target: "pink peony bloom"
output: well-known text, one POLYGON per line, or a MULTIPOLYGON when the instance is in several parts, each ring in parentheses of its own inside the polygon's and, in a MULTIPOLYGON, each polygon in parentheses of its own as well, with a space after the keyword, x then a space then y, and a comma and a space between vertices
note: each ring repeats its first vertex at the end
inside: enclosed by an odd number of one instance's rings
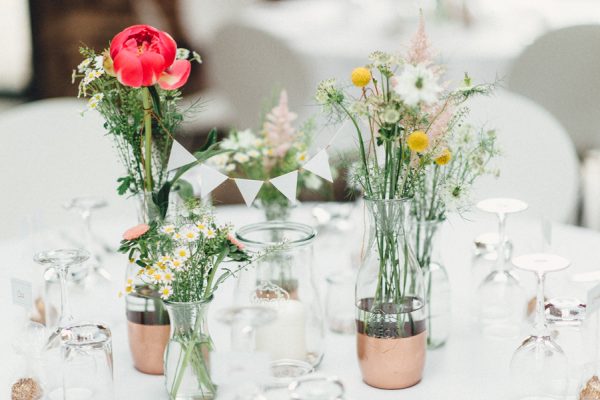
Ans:
POLYGON ((133 240, 137 239, 143 235, 150 229, 149 225, 145 224, 141 224, 131 228, 124 232, 123 237, 123 239, 128 240, 133 240))
POLYGON ((244 245, 238 241, 232 233, 228 233, 227 238, 228 240, 240 250, 244 249, 244 245))

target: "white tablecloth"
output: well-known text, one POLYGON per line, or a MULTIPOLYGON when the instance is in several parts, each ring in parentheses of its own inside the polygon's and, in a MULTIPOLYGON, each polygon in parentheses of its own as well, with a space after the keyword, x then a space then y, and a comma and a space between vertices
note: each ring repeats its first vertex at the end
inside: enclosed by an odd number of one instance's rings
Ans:
MULTIPOLYGON (((519 339, 502 340, 483 338, 471 319, 473 298, 468 288, 472 240, 477 234, 496 229, 493 217, 476 214, 470 216, 476 223, 452 217, 443 229, 444 243, 442 251, 443 260, 449 272, 452 289, 452 324, 450 340, 443 348, 428 352, 423 381, 412 388, 398 391, 377 390, 362 383, 356 359, 354 336, 327 333, 325 356, 317 372, 327 375, 337 375, 347 388, 347 399, 409 399, 413 400, 450 399, 462 400, 469 399, 504 400, 508 398, 509 382, 508 377, 510 356, 519 344, 519 339)), ((89 320, 108 319, 113 333, 116 399, 167 399, 162 376, 143 375, 133 368, 128 348, 123 300, 116 297, 119 282, 115 282, 112 293, 105 293, 99 298, 90 293, 90 299, 96 299, 86 315, 78 316, 89 320)), ((581 228, 560 225, 554 227, 553 246, 555 251, 572 259, 573 267, 569 270, 548 277, 548 290, 550 295, 576 294, 584 299, 586 287, 564 284, 573 273, 597 269, 597 256, 600 245, 600 234, 581 228)), ((19 307, 11 304, 9 277, 30 279, 41 270, 30 262, 30 254, 19 249, 17 241, 0 242, 0 253, 7 262, 1 266, 0 299, 3 305, 8 304, 9 325, 0 333, 3 353, 10 349, 10 335, 18 329, 22 314, 19 307)), ((349 268, 348 261, 351 257, 339 257, 355 249, 361 226, 356 226, 353 237, 345 240, 347 248, 326 248, 329 238, 324 234, 316 241, 315 270, 317 281, 323 283, 324 275, 341 268, 349 268)), ((539 221, 529 220, 525 215, 508 218, 508 233, 514 239, 517 254, 540 250, 541 239, 539 221)), ((215 312, 231 303, 234 281, 229 281, 218 293, 209 313, 209 324, 217 350, 229 349, 229 330, 214 319, 215 312)), ((218 207, 219 219, 239 224, 261 220, 259 211, 239 206, 218 207)), ((95 221, 98 232, 116 242, 130 222, 126 219, 95 221)), ((15 372, 9 362, 0 365, 0 383, 5 394, 15 372)), ((119 254, 106 261, 107 268, 117 277, 123 276, 125 259, 119 254)), ((310 204, 295 209, 291 219, 310 222, 310 204)), ((523 283, 532 296, 533 288, 530 277, 522 276, 523 283)), ((525 323, 523 332, 529 331, 525 323)))

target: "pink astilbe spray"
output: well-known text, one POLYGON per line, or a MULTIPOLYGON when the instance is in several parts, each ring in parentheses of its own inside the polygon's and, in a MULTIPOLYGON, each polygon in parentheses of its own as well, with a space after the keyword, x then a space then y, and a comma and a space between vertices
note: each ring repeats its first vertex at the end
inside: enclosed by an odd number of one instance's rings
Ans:
POLYGON ((284 156, 290 148, 292 146, 296 132, 291 123, 297 118, 297 114, 289 111, 287 92, 283 89, 280 95, 279 104, 272 109, 266 116, 266 120, 263 127, 265 137, 267 144, 273 148, 273 155, 280 158, 284 156))
POLYGON ((426 33, 424 18, 422 14, 420 16, 418 29, 412 39, 410 47, 406 58, 409 63, 415 65, 419 64, 428 65, 432 62, 432 54, 428 37, 426 33))
POLYGON ((444 147, 439 144, 445 142, 448 126, 454 114, 454 107, 450 104, 440 104, 434 108, 431 113, 435 118, 427 132, 430 140, 431 148, 439 152, 443 151, 444 147))

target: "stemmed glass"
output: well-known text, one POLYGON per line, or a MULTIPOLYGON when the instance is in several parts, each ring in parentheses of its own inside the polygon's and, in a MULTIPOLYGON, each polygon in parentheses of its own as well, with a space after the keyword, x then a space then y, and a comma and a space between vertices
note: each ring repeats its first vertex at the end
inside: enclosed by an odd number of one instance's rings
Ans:
POLYGON ((217 319, 231 327, 231 352, 227 354, 215 354, 213 358, 213 379, 219 386, 219 398, 235 400, 264 400, 262 390, 261 383, 266 383, 270 374, 269 359, 267 353, 255 353, 255 333, 256 329, 273 321, 277 316, 277 311, 266 307, 256 305, 254 306, 243 306, 226 308, 219 313, 217 319))
POLYGON ((91 224, 91 219, 92 211, 98 209, 103 208, 107 206, 107 202, 103 199, 99 197, 76 197, 65 203, 63 206, 66 210, 72 210, 78 213, 82 219, 84 231, 84 245, 90 252, 90 272, 103 278, 110 281, 111 277, 110 273, 101 265, 100 259, 93 249, 93 242, 91 224))
POLYGON ((62 329, 69 326, 74 320, 69 301, 67 286, 67 278, 70 268, 76 265, 84 262, 89 259, 90 255, 86 250, 80 249, 59 249, 39 252, 34 255, 34 261, 44 266, 54 269, 59 278, 60 292, 60 312, 55 331, 50 336, 49 344, 59 335, 62 329))
POLYGON ((506 219, 509 214, 521 212, 527 209, 527 204, 521 200, 506 198, 494 198, 480 201, 476 206, 482 211, 496 214, 498 221, 498 240, 496 260, 493 269, 478 286, 477 293, 478 297, 476 300, 479 305, 479 319, 482 325, 483 333, 488 336, 507 337, 515 337, 519 331, 520 310, 524 303, 524 294, 517 279, 512 272, 511 267, 507 260, 512 251, 512 246, 506 234, 506 219))
POLYGON ((534 332, 522 342, 521 346, 514 353, 510 365, 512 385, 519 399, 564 399, 568 386, 568 365, 567 358, 563 351, 551 336, 546 323, 544 295, 544 283, 546 274, 566 269, 570 264, 569 260, 559 256, 547 253, 536 253, 513 258, 513 264, 519 269, 535 273, 537 278, 536 312, 534 324, 534 332))

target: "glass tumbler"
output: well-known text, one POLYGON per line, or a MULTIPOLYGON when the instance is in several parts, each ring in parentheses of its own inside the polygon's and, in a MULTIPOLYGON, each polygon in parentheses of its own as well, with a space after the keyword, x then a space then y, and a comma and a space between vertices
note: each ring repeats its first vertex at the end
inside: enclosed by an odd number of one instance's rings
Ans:
POLYGON ((341 334, 353 334, 355 331, 355 315, 354 296, 356 277, 352 270, 335 272, 331 274, 326 278, 327 284, 327 290, 325 306, 326 318, 327 325, 330 331, 341 334))

